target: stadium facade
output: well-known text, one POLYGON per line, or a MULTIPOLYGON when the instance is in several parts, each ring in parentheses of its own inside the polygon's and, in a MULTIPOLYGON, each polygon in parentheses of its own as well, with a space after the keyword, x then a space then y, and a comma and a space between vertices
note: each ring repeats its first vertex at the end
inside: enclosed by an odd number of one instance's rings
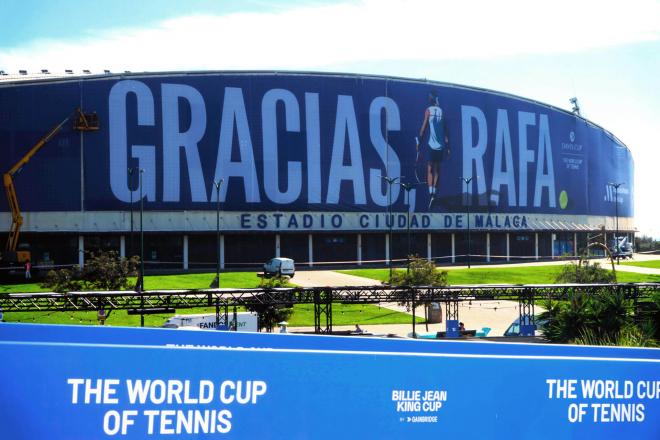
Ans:
MULTIPOLYGON (((81 134, 67 125, 14 178, 24 222, 19 240, 30 245, 35 265, 84 263, 85 250, 116 249, 124 255, 139 253, 141 228, 144 232, 144 258, 149 267, 194 269, 216 264, 216 214, 220 211, 220 251, 222 267, 253 267, 276 255, 294 258, 298 264, 377 263, 404 258, 410 252, 443 263, 463 261, 468 251, 482 261, 550 258, 576 254, 592 237, 617 231, 630 237, 634 231, 633 206, 633 160, 627 147, 608 131, 579 116, 545 104, 499 92, 423 80, 344 74, 257 72, 180 72, 172 73, 112 74, 0 82, 0 170, 6 171, 57 123, 77 108, 98 114, 100 130, 81 134), (446 138, 432 195, 427 182, 427 166, 436 133, 446 138), (441 108, 443 126, 435 126, 427 117, 429 107, 441 108), (616 191, 611 183, 624 183, 616 191)), ((0 201, 0 223, 7 231, 12 220, 6 200, 0 201)))

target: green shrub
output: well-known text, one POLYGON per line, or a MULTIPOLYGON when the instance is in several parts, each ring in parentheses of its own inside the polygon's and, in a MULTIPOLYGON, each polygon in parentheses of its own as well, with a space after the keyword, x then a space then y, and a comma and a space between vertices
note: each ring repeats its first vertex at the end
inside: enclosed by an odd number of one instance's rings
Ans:
POLYGON ((590 329, 584 330, 579 337, 572 342, 579 345, 593 345, 616 346, 639 347, 658 347, 658 341, 654 339, 652 334, 648 329, 644 329, 633 325, 629 325, 612 335, 600 335, 590 329))
POLYGON ((595 294, 579 291, 569 291, 568 301, 549 301, 544 305, 547 310, 539 315, 539 319, 546 321, 544 328, 544 336, 552 342, 565 343, 572 343, 580 338, 588 337, 611 341, 615 340, 624 329, 634 327, 633 319, 631 312, 632 302, 626 298, 623 292, 612 289, 595 294))
MULTIPOLYGON (((257 305, 253 306, 248 306, 247 309, 252 312, 259 314, 259 323, 260 329, 265 329, 270 332, 279 322, 286 321, 289 319, 293 312, 293 308, 289 307, 268 305, 257 305)), ((293 287, 289 282, 290 278, 287 276, 274 276, 272 277, 262 277, 260 283, 260 287, 268 289, 269 288, 278 288, 293 287)))
POLYGON ((77 266, 71 269, 50 270, 41 286, 61 293, 75 291, 106 290, 124 290, 129 289, 129 277, 136 276, 139 263, 139 257, 121 258, 116 251, 101 252, 97 254, 92 252, 87 254, 85 265, 82 269, 77 266))
MULTIPOLYGON (((406 271, 401 270, 392 273, 389 284, 393 286, 432 286, 439 287, 447 285, 447 271, 437 270, 434 263, 415 255, 409 256, 409 265, 406 271)), ((409 312, 412 306, 411 302, 411 298, 407 295, 399 301, 397 301, 400 306, 405 306, 409 312)), ((424 302, 424 304, 429 304, 429 302, 424 302)))
POLYGON ((579 264, 573 263, 564 265, 556 278, 556 283, 578 283, 582 284, 599 283, 616 283, 616 277, 615 272, 602 268, 599 263, 592 263, 588 260, 584 259, 579 264))
POLYGON ((266 305, 260 305, 246 306, 248 311, 259 314, 259 325, 260 329, 266 329, 269 333, 279 322, 288 321, 293 313, 293 307, 266 305))
POLYGON ((262 277, 260 283, 260 287, 265 288, 272 288, 293 287, 289 282, 290 278, 287 276, 274 276, 272 277, 262 277))
POLYGON ((434 263, 415 255, 411 255, 409 258, 410 263, 407 271, 394 271, 390 279, 389 284, 395 286, 447 286, 447 271, 437 270, 434 263))

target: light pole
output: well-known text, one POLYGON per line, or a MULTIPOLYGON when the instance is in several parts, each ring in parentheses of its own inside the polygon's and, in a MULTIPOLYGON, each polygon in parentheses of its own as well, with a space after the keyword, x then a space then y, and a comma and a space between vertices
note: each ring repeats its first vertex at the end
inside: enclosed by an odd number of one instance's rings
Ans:
POLYGON ((388 208, 389 226, 388 249, 389 280, 391 281, 392 275, 392 228, 393 224, 392 211, 392 202, 391 197, 392 189, 392 185, 398 181, 399 177, 395 177, 391 178, 387 176, 380 176, 388 185, 388 208))
POLYGON ((408 183, 404 183, 400 182, 399 185, 403 188, 406 193, 407 200, 408 200, 409 207, 407 211, 407 239, 408 243, 407 262, 407 272, 409 272, 410 267, 411 243, 410 218, 410 191, 419 184, 408 183))
POLYGON ((618 236, 619 232, 618 221, 618 191, 619 187, 625 184, 625 182, 620 182, 618 183, 609 183, 607 184, 614 188, 615 192, 615 219, 616 217, 615 224, 615 237, 614 241, 615 245, 615 251, 617 255, 617 264, 620 264, 620 256, 619 258, 620 253, 618 236))
POLYGON ((133 248, 134 250, 133 241, 134 229, 133 214, 134 210, 133 201, 133 188, 132 190, 133 182, 133 176, 135 168, 129 166, 128 171, 130 177, 129 180, 130 206, 130 225, 129 248, 129 257, 133 256, 133 248))
POLYGON ((141 168, 139 168, 139 182, 140 204, 140 269, 137 282, 136 289, 141 294, 144 289, 143 281, 144 275, 144 242, 143 219, 143 212, 144 208, 143 195, 143 174, 144 170, 141 168))
POLYGON ((458 177, 465 183, 466 187, 465 195, 466 194, 467 222, 468 251, 467 258, 468 268, 472 267, 471 266, 471 242, 470 219, 470 213, 471 197, 469 197, 468 185, 469 185, 473 178, 473 177, 466 178, 464 177, 458 177))
POLYGON ((220 286, 220 234, 220 189, 223 179, 218 180, 220 181, 214 181, 214 185, 216 189, 217 194, 216 227, 216 247, 217 261, 216 276, 209 287, 213 288, 219 288, 220 286))

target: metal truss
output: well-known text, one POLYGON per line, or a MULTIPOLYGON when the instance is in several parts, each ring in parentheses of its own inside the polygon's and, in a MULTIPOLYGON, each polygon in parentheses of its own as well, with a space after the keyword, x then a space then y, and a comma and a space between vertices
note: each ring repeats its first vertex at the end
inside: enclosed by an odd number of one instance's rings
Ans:
POLYGON ((314 308, 315 333, 328 334, 332 333, 332 292, 328 289, 326 290, 315 290, 314 308))
POLYGON ((519 320, 519 325, 523 328, 522 326, 535 326, 534 299, 534 295, 533 291, 528 288, 523 289, 523 290, 518 298, 519 320))
POLYGON ((518 301, 521 323, 527 319, 533 324, 535 302, 542 300, 567 300, 571 294, 597 295, 607 291, 614 291, 632 301, 636 310, 641 299, 648 298, 654 293, 660 292, 660 283, 629 283, 625 284, 566 284, 544 285, 492 285, 435 287, 419 286, 383 286, 304 288, 248 289, 171 290, 138 292, 122 291, 49 293, 0 294, 0 307, 5 313, 16 312, 59 311, 135 310, 146 313, 155 309, 184 309, 198 307, 215 307, 218 323, 222 312, 226 323, 229 317, 229 308, 241 306, 249 308, 270 307, 290 307, 296 304, 313 304, 316 333, 328 333, 332 331, 332 303, 357 304, 375 304, 383 302, 393 302, 410 305, 445 302, 446 319, 458 319, 458 306, 461 301, 483 300, 505 300, 518 301))
POLYGON ((445 321, 455 320, 459 320, 459 312, 458 308, 459 302, 457 299, 454 299, 446 301, 445 306, 445 321))

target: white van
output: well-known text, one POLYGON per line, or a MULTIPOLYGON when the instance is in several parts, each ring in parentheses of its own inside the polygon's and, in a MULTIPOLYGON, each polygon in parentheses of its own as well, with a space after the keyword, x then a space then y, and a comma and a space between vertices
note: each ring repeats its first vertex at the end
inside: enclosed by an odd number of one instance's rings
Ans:
POLYGON ((277 257, 273 258, 264 264, 264 275, 268 277, 271 276, 287 276, 291 278, 295 275, 295 268, 294 259, 277 257))
MULTIPOLYGON (((201 329, 216 329, 216 314, 189 314, 187 315, 176 315, 168 319, 162 327, 173 328, 195 327, 201 329)), ((237 330, 247 332, 258 332, 258 314, 249 312, 238 312, 237 317, 238 325, 237 330)), ((235 327, 233 313, 229 313, 229 328, 233 330, 235 327)), ((224 314, 220 314, 220 326, 225 326, 224 314)))

